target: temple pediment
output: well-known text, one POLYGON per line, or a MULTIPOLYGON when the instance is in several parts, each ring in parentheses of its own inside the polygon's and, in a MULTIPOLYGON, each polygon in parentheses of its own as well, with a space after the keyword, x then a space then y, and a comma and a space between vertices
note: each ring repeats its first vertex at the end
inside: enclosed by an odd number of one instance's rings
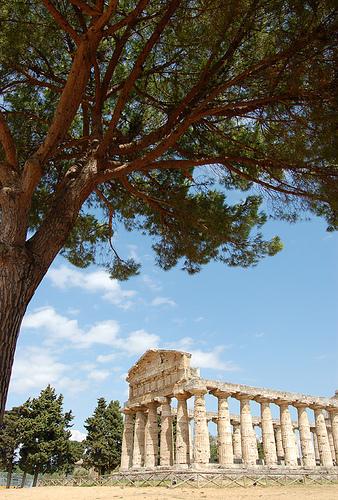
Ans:
POLYGON ((153 349, 146 351, 129 371, 127 378, 130 387, 129 402, 130 405, 135 399, 138 400, 146 394, 161 392, 161 395, 166 394, 171 394, 175 385, 181 382, 186 382, 196 377, 197 373, 196 369, 190 367, 191 354, 183 351, 159 349, 153 349))

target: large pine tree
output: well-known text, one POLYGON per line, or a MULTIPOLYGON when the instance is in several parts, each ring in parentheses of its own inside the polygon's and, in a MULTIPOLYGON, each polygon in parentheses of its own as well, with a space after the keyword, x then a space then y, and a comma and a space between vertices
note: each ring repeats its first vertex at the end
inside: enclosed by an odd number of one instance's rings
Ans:
POLYGON ((22 416, 20 420, 20 430, 22 446, 20 450, 20 468, 26 472, 34 475, 33 486, 36 486, 39 473, 53 472, 61 468, 66 464, 72 461, 72 456, 69 439, 71 434, 69 430, 70 424, 73 417, 71 412, 63 412, 63 396, 56 394, 55 389, 48 385, 40 394, 37 398, 29 399, 22 407, 22 416))
POLYGON ((92 416, 86 420, 85 427, 88 433, 85 445, 86 449, 85 454, 85 463, 87 466, 94 467, 97 472, 101 475, 109 473, 119 465, 120 461, 122 443, 123 421, 120 405, 118 401, 111 401, 108 405, 104 398, 99 398, 97 405, 92 416))
POLYGON ((114 277, 124 278, 138 271, 137 263, 121 260, 112 244, 112 236, 118 222, 150 236, 159 265, 166 270, 179 263, 190 273, 214 259, 232 266, 250 266, 282 249, 278 237, 265 242, 260 230, 267 217, 260 209, 263 194, 275 204, 275 215, 295 220, 304 209, 326 217, 330 229, 336 228, 337 201, 336 76, 337 54, 337 9, 335 0, 37 0, 23 1, 1 0, 0 59, 0 204, 0 416, 4 408, 19 329, 26 307, 57 254, 61 253, 76 265, 84 267, 95 261, 97 254, 114 277), (233 204, 226 196, 230 189, 243 190, 242 199, 233 204), (105 246, 105 252, 96 253, 97 245, 105 246))

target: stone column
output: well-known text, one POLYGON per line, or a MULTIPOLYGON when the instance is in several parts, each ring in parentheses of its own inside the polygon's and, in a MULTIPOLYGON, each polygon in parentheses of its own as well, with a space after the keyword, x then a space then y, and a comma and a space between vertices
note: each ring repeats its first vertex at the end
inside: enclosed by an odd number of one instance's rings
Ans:
POLYGON ((294 433, 296 445, 297 453, 297 459, 298 465, 300 465, 302 464, 301 459, 301 454, 300 439, 300 435, 298 427, 298 425, 294 425, 294 433))
POLYGON ((335 456, 337 466, 338 464, 338 409, 329 409, 329 413, 331 421, 331 429, 333 440, 335 451, 335 456))
POLYGON ((144 464, 145 435, 145 425, 147 417, 143 410, 140 409, 136 411, 134 432, 133 455, 133 467, 136 468, 142 467, 144 464))
POLYGON ((280 414, 281 430, 283 447, 284 451, 285 461, 285 465, 291 467, 295 467, 298 465, 297 456, 298 455, 296 445, 295 437, 292 423, 291 418, 288 407, 290 403, 279 400, 275 402, 280 406, 280 414))
POLYGON ((282 440, 281 427, 279 424, 274 424, 274 428, 276 447, 277 459, 279 460, 283 460, 285 459, 284 454, 284 452, 282 440))
POLYGON ((218 399, 218 406, 217 429, 217 435, 218 433, 217 441, 218 463, 224 466, 232 466, 234 457, 233 454, 233 449, 231 429, 229 409, 228 406, 228 398, 230 394, 220 391, 216 391, 213 393, 218 399))
POLYGON ((162 404, 161 413, 161 424, 160 447, 160 466, 171 466, 173 463, 173 437, 172 420, 171 407, 170 403, 171 399, 169 398, 164 398, 167 400, 162 404))
POLYGON ((332 457, 325 420, 322 408, 318 406, 313 406, 314 411, 316 431, 321 465, 325 467, 332 467, 333 465, 332 457))
POLYGON ((124 409, 123 412, 125 414, 124 423, 122 442, 121 459, 121 464, 120 469, 125 470, 129 469, 132 465, 133 451, 133 445, 134 435, 133 437, 134 429, 134 413, 128 409, 124 409))
POLYGON ((258 445, 258 440, 256 431, 256 427, 259 428, 260 428, 260 424, 258 423, 253 423, 253 428, 254 432, 255 440, 256 445, 254 449, 255 450, 255 454, 256 464, 258 463, 257 461, 259 460, 258 445))
POLYGON ((243 458, 242 457, 241 436, 240 422, 233 422, 233 436, 232 434, 233 448, 234 458, 238 460, 243 458))
POLYGON ((195 466, 199 467, 209 465, 210 453, 210 449, 209 434, 206 413, 205 399, 204 397, 207 392, 206 387, 195 387, 189 391, 194 395, 194 455, 193 462, 195 466))
POLYGON ((331 427, 329 427, 327 426, 328 437, 331 451, 332 460, 334 465, 336 460, 335 451, 333 437, 332 431, 331 427))
POLYGON ((147 404, 148 410, 148 416, 145 428, 145 456, 144 465, 148 468, 152 468, 158 465, 158 439, 159 435, 158 422, 157 408, 159 405, 159 403, 154 401, 147 404))
POLYGON ((277 466, 277 459, 276 446, 272 418, 270 406, 270 401, 266 398, 256 398, 256 401, 260 403, 261 409, 261 419, 262 439, 264 454, 264 458, 266 465, 271 466, 277 466))
POLYGON ((315 428, 311 428, 311 430, 313 437, 313 441, 315 456, 316 464, 317 466, 317 461, 320 462, 320 456, 319 452, 318 441, 316 432, 315 428))
POLYGON ((295 404, 298 414, 298 425, 300 437, 300 441, 302 457, 302 463, 305 468, 314 468, 316 465, 315 454, 313 442, 306 407, 306 405, 298 403, 299 404, 295 404))
POLYGON ((250 407, 250 400, 249 396, 241 394, 242 395, 236 396, 240 401, 240 416, 241 438, 242 457, 243 461, 247 465, 252 466, 256 465, 257 450, 257 446, 256 435, 254 431, 250 407))
MULTIPOLYGON (((191 417, 189 416, 189 427, 188 425, 189 431, 189 451, 190 463, 193 462, 193 438, 192 425, 193 417, 191 417)), ((188 413, 189 414, 189 410, 188 413)))
POLYGON ((187 407, 187 400, 188 396, 185 394, 179 394, 175 396, 178 402, 177 409, 176 439, 176 451, 175 464, 182 466, 187 466, 190 462, 189 437, 189 419, 187 407))

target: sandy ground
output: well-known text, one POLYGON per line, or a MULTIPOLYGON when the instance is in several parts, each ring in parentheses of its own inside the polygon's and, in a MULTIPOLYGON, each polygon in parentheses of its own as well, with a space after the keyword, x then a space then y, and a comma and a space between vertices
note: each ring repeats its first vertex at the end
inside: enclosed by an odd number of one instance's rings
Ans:
POLYGON ((212 488, 202 488, 198 490, 183 488, 171 489, 158 487, 154 488, 150 487, 146 488, 118 487, 44 487, 25 489, 0 490, 0 500, 18 499, 21 500, 110 500, 114 499, 133 500, 160 500, 164 499, 183 500, 201 499, 224 500, 260 499, 285 500, 334 500, 338 499, 338 485, 321 486, 262 487, 254 487, 246 489, 239 488, 226 488, 222 489, 212 488))

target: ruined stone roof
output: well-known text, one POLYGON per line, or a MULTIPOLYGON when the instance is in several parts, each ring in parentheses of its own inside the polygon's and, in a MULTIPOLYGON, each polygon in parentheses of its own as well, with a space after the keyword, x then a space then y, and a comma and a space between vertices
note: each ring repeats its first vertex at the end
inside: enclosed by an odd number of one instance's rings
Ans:
POLYGON ((175 355, 179 354, 182 355, 186 356, 191 359, 191 354, 187 352, 183 351, 180 351, 172 349, 149 349, 142 355, 130 369, 128 372, 128 376, 127 378, 136 371, 139 366, 149 358, 153 356, 156 353, 170 354, 171 353, 175 355))

